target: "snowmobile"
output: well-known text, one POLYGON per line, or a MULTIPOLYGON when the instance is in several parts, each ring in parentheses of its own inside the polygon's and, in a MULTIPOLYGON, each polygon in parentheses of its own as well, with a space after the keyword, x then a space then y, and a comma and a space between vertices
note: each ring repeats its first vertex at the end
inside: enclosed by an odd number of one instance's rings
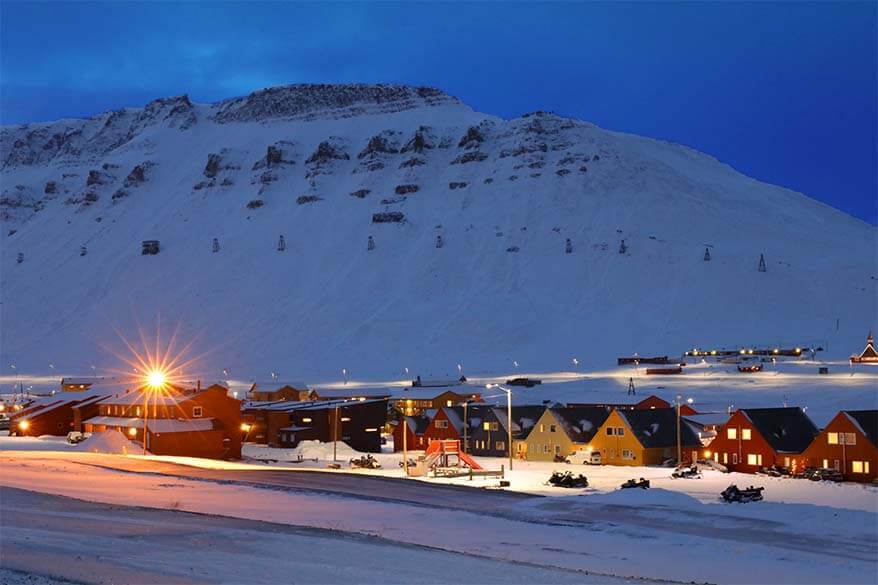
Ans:
MULTIPOLYGON (((408 460, 408 467, 413 467, 416 465, 416 461, 414 459, 410 458, 408 460)), ((403 461, 399 461, 398 464, 400 468, 405 468, 407 463, 403 461)))
POLYGON ((588 487, 588 480, 583 474, 575 475, 571 471, 560 472, 553 472, 547 483, 548 484, 556 487, 573 488, 583 488, 588 487))
POLYGON ((350 463, 351 467, 359 468, 372 469, 380 469, 381 467, 380 463, 370 454, 367 454, 358 458, 354 458, 350 459, 350 463))
POLYGON ((559 454, 555 454, 553 458, 553 462, 558 463, 568 463, 569 465, 570 461, 567 458, 559 454))
POLYGON ((679 467, 672 473, 671 477, 677 479, 701 479, 701 474, 696 465, 690 465, 692 466, 679 467))
POLYGON ((755 487, 751 486, 747 489, 741 490, 733 483, 720 494, 721 498, 726 502, 730 503, 734 502, 745 503, 763 500, 762 492, 765 487, 755 487))
POLYGON ((637 488, 648 489, 650 488, 650 481, 646 479, 642 478, 636 480, 632 478, 627 481, 621 485, 621 489, 637 488))
POLYGON ((771 467, 763 468, 756 474, 771 476, 769 477, 783 477, 790 476, 790 471, 786 468, 778 466, 771 467))

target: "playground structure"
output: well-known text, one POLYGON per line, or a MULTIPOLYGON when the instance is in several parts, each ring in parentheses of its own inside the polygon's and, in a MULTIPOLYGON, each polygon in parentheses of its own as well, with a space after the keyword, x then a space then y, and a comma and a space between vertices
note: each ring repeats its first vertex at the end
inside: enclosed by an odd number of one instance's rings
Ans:
POLYGON ((432 472, 433 476, 454 477, 495 476, 503 478, 505 471, 503 466, 498 470, 486 470, 471 457, 460 450, 460 440, 432 440, 424 454, 417 457, 414 464, 408 466, 408 476, 423 477, 432 472))

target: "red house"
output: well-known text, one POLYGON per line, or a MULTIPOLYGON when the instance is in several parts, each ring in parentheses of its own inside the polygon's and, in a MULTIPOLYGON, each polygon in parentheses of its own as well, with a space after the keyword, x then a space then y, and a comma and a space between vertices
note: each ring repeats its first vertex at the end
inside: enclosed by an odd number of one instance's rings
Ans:
POLYGON ((100 394, 85 391, 64 393, 42 399, 32 403, 26 408, 10 415, 10 434, 21 436, 40 436, 44 435, 65 436, 71 431, 77 431, 82 430, 76 415, 78 405, 93 405, 97 402, 108 397, 110 393, 100 394))
POLYGON ((878 410, 864 410, 860 411, 841 411, 828 423, 803 454, 810 467, 833 468, 841 472, 845 480, 861 482, 872 482, 878 478, 878 410))
POLYGON ((428 445, 424 437, 424 434, 431 422, 430 418, 424 415, 416 415, 414 416, 404 416, 404 424, 398 422, 395 426, 393 431, 394 441, 394 452, 399 452, 403 451, 404 445, 407 450, 426 450, 428 445), (407 433, 403 440, 403 432, 407 433))
POLYGON ((431 441, 449 439, 462 440, 463 436, 463 419, 462 408, 446 407, 438 409, 424 432, 423 438, 427 446, 431 441))
POLYGON ((803 454, 819 431, 800 407, 782 408, 741 409, 735 412, 726 423, 719 427, 716 438, 715 437, 704 454, 733 471, 754 473, 762 468, 777 466, 787 468, 794 472, 801 470, 805 465, 803 454))
POLYGON ((200 457, 218 459, 239 459, 241 455, 241 401, 229 396, 227 388, 216 384, 202 390, 185 390, 168 385, 160 391, 150 391, 140 388, 100 401, 98 415, 83 421, 84 432, 101 432, 112 428, 123 433, 131 440, 143 444, 145 439, 147 451, 157 455, 200 457))

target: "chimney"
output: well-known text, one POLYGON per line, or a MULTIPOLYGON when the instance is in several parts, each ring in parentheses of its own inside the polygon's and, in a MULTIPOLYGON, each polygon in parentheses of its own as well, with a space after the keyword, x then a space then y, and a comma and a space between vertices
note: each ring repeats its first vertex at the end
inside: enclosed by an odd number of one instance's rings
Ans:
POLYGON ((196 384, 196 390, 199 391, 201 390, 201 383, 200 379, 197 379, 196 384))

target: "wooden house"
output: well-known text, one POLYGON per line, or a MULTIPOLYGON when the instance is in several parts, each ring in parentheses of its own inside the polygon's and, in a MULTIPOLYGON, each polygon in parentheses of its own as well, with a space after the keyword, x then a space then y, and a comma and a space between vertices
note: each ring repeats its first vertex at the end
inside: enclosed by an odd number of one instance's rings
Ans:
POLYGON ((18 436, 40 436, 44 435, 65 436, 72 431, 79 431, 83 428, 77 423, 75 407, 80 404, 91 405, 108 397, 109 394, 97 393, 84 390, 79 392, 62 393, 34 401, 23 409, 9 413, 10 427, 10 434, 18 436))
POLYGON ((875 349, 873 336, 871 331, 870 331, 866 341, 866 345, 863 351, 858 356, 851 356, 850 361, 851 364, 878 364, 878 353, 875 349))
POLYGON ((405 449, 410 450, 426 450, 428 445, 424 437, 424 434, 431 421, 431 417, 426 414, 419 414, 421 415, 404 416, 404 424, 398 421, 393 430, 394 444, 394 452, 401 452, 405 449), (404 440, 403 436, 403 432, 407 433, 404 440))
POLYGON ((430 441, 443 440, 457 440, 462 441, 464 434, 464 420, 462 407, 455 407, 441 407, 436 410, 423 434, 424 440, 429 447, 430 441))
POLYGON ((840 411, 816 437, 803 453, 806 465, 812 467, 833 468, 841 472, 845 480, 861 482, 874 482, 878 477, 878 410, 862 410, 858 411, 840 411))
POLYGON ((61 380, 60 388, 64 392, 80 392, 88 390, 97 385, 107 385, 117 383, 115 379, 111 378, 97 377, 66 377, 61 380))
MULTIPOLYGON (((505 457, 508 453, 507 449, 508 435, 508 413, 506 407, 498 406, 482 406, 471 409, 469 416, 469 442, 467 452, 480 456, 505 457)), ((517 457, 524 458, 527 451, 526 446, 526 439, 547 407, 543 405, 512 406, 512 425, 513 449, 517 457)))
MULTIPOLYGON (((649 409, 613 410, 594 437, 589 446, 592 450, 600 452, 602 464, 630 466, 658 465, 669 459, 677 459, 677 414, 674 408, 662 409, 649 409)), ((683 461, 690 461, 697 458, 698 451, 702 445, 696 432, 685 420, 680 419, 680 443, 682 447, 683 461)))
POLYGON ((277 444, 282 447, 295 448, 301 441, 310 440, 325 442, 342 441, 356 451, 365 452, 381 452, 381 431, 387 420, 388 404, 386 398, 372 400, 349 400, 323 401, 308 403, 288 403, 288 408, 284 410, 288 423, 278 430, 277 444))
POLYGON ((801 408, 795 407, 742 409, 733 413, 726 423, 718 428, 716 437, 710 444, 704 455, 734 471, 754 473, 762 468, 782 467, 795 471, 801 470, 805 465, 803 454, 818 434, 818 429, 801 408))
POLYGON ((98 403, 98 414, 83 421, 83 432, 100 432, 113 429, 124 433, 131 441, 145 444, 148 451, 157 455, 186 456, 219 459, 239 459, 241 455, 241 402, 230 396, 225 386, 213 385, 203 389, 188 390, 169 385, 158 391, 141 388, 106 398, 98 403))
POLYGON ((248 398, 253 401, 275 401, 286 400, 303 401, 312 399, 313 392, 308 386, 302 383, 278 383, 253 383, 248 392, 248 398))
POLYGON ((481 396, 479 392, 470 392, 466 385, 451 388, 445 387, 420 387, 406 388, 392 393, 390 398, 393 408, 407 416, 422 414, 427 410, 434 410, 461 405, 466 402, 481 402, 481 396))
POLYGON ((611 411, 609 407, 565 407, 561 408, 546 408, 527 436, 525 458, 532 461, 552 461, 556 455, 565 457, 578 450, 587 448, 601 425, 605 422, 611 411))

